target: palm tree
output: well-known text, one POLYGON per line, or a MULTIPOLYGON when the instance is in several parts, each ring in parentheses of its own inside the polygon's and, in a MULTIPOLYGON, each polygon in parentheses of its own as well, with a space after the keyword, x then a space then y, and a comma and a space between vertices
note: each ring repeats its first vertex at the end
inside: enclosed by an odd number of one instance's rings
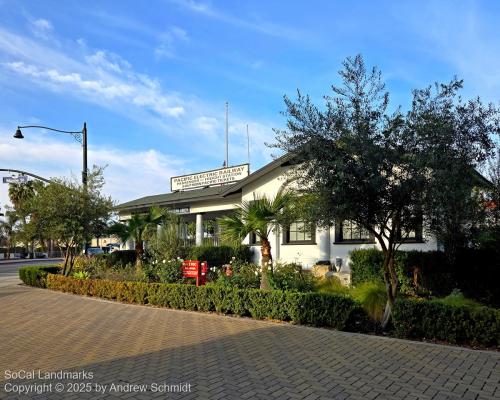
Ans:
POLYGON ((116 223, 108 228, 108 234, 119 237, 124 242, 131 240, 135 241, 136 263, 136 267, 141 268, 142 257, 144 253, 144 241, 148 239, 156 230, 158 226, 165 218, 167 214, 166 210, 158 207, 151 207, 147 214, 135 214, 125 223, 116 223))
MULTIPOLYGON (((26 204, 34 197, 42 184, 41 182, 31 180, 24 183, 13 183, 9 184, 8 194, 10 200, 14 206, 14 208, 19 216, 20 221, 26 226, 27 220, 26 204)), ((33 239, 31 242, 31 252, 29 249, 30 245, 29 240, 26 243, 27 252, 30 254, 30 258, 34 257, 34 247, 35 243, 33 239)))
POLYGON ((224 240, 241 244, 241 242, 248 234, 255 234, 260 241, 261 249, 261 260, 262 270, 261 289, 270 289, 268 274, 268 268, 272 261, 272 257, 271 246, 269 238, 271 232, 275 226, 289 219, 289 212, 287 212, 291 207, 294 197, 290 191, 280 191, 272 200, 265 196, 249 202, 243 202, 241 206, 231 215, 223 217, 218 220, 220 226, 222 230, 221 235, 224 240))
POLYGON ((15 211, 10 210, 5 212, 5 216, 3 221, 0 221, 0 230, 6 239, 6 249, 7 247, 6 255, 6 259, 10 259, 10 251, 15 238, 16 230, 19 221, 19 217, 15 211))
POLYGON ((13 183, 9 184, 8 194, 10 200, 14 206, 17 211, 20 211, 27 201, 31 199, 36 194, 36 190, 35 185, 32 181, 28 181, 24 183, 13 183))

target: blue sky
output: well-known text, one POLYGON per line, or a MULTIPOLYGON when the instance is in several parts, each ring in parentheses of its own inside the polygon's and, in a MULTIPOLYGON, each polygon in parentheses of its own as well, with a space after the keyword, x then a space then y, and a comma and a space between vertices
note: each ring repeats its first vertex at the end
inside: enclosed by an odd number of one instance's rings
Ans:
MULTIPOLYGON (((81 149, 71 137, 42 131, 26 130, 23 143, 11 138, 17 124, 41 124, 63 129, 79 129, 85 120, 89 128, 89 164, 105 165, 106 191, 119 202, 145 195, 169 192, 169 176, 220 167, 224 158, 224 103, 228 100, 230 111, 230 164, 247 162, 246 127, 248 123, 251 137, 251 169, 255 170, 271 160, 273 152, 263 145, 274 140, 272 128, 284 127, 283 94, 293 95, 297 87, 320 103, 331 85, 338 82, 337 72, 344 57, 361 53, 368 65, 376 65, 382 70, 394 106, 409 104, 411 89, 425 86, 435 81, 446 81, 457 75, 465 80, 464 96, 480 95, 486 100, 498 103, 500 96, 500 3, 496 1, 251 1, 247 2, 190 0, 132 1, 0 1, 0 168, 17 168, 45 176, 80 176, 81 149)), ((6 204, 6 184, 0 188, 0 205, 6 204)))

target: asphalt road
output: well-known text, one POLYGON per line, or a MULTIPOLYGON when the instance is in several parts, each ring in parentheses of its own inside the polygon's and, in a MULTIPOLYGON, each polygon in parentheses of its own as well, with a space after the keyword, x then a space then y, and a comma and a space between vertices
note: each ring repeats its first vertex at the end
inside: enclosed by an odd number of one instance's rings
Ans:
POLYGON ((61 262, 63 260, 60 258, 52 258, 50 259, 17 260, 7 261, 0 261, 0 287, 4 287, 10 285, 14 283, 19 283, 18 272, 19 268, 29 265, 42 265, 53 264, 61 262))

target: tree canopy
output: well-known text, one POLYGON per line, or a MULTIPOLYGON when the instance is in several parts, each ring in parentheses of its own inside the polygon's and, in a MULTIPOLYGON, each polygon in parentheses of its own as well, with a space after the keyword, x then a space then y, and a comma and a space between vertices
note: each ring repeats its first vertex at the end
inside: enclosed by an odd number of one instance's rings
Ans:
POLYGON ((87 188, 75 181, 67 179, 55 179, 45 186, 41 187, 36 194, 26 203, 26 209, 31 216, 26 228, 54 240, 64 249, 66 254, 64 270, 66 274, 70 273, 75 256, 92 237, 99 236, 106 227, 112 210, 113 204, 111 198, 102 194, 101 190, 104 184, 101 168, 94 168, 88 176, 88 183, 87 188))
POLYGON ((414 91, 410 109, 404 113, 401 107, 389 108, 389 94, 386 90, 381 73, 377 68, 367 69, 360 55, 343 61, 343 69, 339 72, 342 83, 338 86, 332 86, 332 94, 325 96, 325 107, 320 108, 299 91, 295 100, 285 97, 287 124, 286 129, 276 131, 277 147, 292 155, 295 165, 292 174, 309 201, 304 217, 326 226, 341 221, 349 220, 366 229, 374 236, 385 254, 384 270, 388 297, 384 325, 388 322, 393 303, 397 293, 398 282, 394 266, 394 253, 410 231, 418 224, 423 222, 427 228, 445 239, 452 229, 462 229, 463 209, 457 212, 456 207, 467 207, 471 198, 471 192, 475 182, 475 168, 487 159, 492 147, 491 135, 500 131, 499 110, 492 105, 484 105, 479 98, 464 102, 459 94, 463 82, 455 79, 446 84, 438 84, 414 91))

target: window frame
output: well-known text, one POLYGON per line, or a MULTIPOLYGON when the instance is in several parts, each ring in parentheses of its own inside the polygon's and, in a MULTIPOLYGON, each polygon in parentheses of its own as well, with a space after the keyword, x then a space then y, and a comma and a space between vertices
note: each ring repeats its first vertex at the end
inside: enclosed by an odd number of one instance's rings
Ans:
MULTIPOLYGON (((374 235, 371 233, 369 233, 369 237, 364 239, 344 239, 343 236, 343 225, 345 221, 346 220, 339 222, 338 221, 335 225, 335 239, 334 244, 374 244, 376 243, 374 235)), ((351 223, 353 222, 352 220, 351 223)))
MULTIPOLYGON (((311 235, 311 239, 305 240, 299 240, 291 241, 290 238, 290 224, 283 229, 283 236, 282 245, 316 245, 316 226, 313 224, 311 224, 310 231, 311 235)), ((304 221, 296 221, 293 223, 304 223, 304 221)))
POLYGON ((249 245, 252 246, 259 246, 261 245, 260 241, 255 233, 256 232, 250 232, 249 235, 249 245))
POLYGON ((423 220, 424 219, 420 218, 419 219, 418 225, 412 230, 415 231, 415 237, 407 237, 403 239, 401 230, 400 228, 396 234, 396 237, 397 241, 404 244, 405 243, 423 243, 425 242, 423 236, 423 220))

